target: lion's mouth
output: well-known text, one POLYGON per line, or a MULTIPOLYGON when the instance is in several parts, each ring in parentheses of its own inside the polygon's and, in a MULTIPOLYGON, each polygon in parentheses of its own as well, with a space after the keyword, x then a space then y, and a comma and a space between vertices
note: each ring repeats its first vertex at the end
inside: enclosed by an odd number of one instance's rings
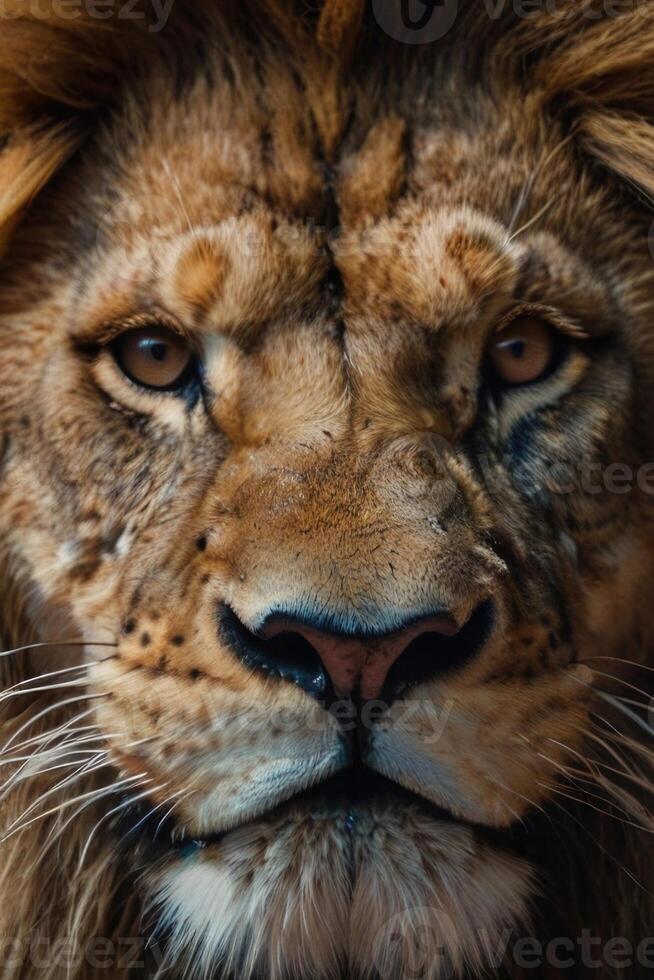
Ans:
MULTIPOLYGON (((356 834, 363 811, 376 804, 390 804, 429 816, 434 822, 467 828, 491 842, 507 848, 516 832, 516 827, 497 829, 459 817, 418 794, 360 764, 358 764, 300 792, 257 817, 245 819, 240 828, 262 823, 275 823, 291 812, 305 811, 308 819, 329 816, 348 834, 356 834)), ((155 837, 144 824, 142 832, 142 843, 159 857, 163 855, 187 858, 199 851, 222 843, 226 837, 239 827, 199 835, 189 831, 171 815, 164 823, 158 825, 155 837)))

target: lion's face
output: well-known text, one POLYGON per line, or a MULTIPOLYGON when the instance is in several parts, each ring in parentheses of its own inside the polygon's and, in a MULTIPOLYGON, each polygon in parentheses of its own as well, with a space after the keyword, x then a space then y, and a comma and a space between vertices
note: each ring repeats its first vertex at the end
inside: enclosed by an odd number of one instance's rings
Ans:
POLYGON ((520 100, 481 107, 475 125, 431 104, 403 123, 390 107, 356 116, 337 160, 327 169, 319 158, 307 111, 292 76, 276 64, 274 77, 235 92, 227 82, 197 83, 176 100, 153 96, 147 121, 132 107, 71 172, 39 219, 42 255, 15 273, 11 327, 3 332, 1 372, 14 380, 2 403, 9 424, 1 509, 3 529, 41 615, 62 606, 86 641, 95 716, 126 794, 124 807, 111 797, 102 834, 115 832, 109 810, 143 804, 138 851, 144 890, 180 953, 195 946, 203 965, 226 961, 243 973, 325 975, 349 967, 396 977, 408 954, 396 917, 409 910, 457 968, 484 963, 484 942, 525 917, 536 873, 512 845, 512 832, 531 811, 547 807, 587 733, 598 656, 613 657, 646 621, 641 585, 651 571, 647 482, 635 477, 647 457, 647 434, 638 423, 646 380, 634 371, 644 313, 639 283, 650 267, 640 222, 624 219, 611 191, 600 191, 557 129, 520 113, 520 100))

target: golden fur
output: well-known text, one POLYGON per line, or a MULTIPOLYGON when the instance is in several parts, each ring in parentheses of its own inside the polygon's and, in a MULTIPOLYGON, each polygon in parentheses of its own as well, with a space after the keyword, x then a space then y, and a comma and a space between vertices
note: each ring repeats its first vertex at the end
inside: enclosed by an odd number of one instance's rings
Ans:
MULTIPOLYGON (((1 748, 0 938, 6 943, 3 978, 190 977, 455 977, 535 975, 514 955, 517 938, 623 937, 636 949, 652 924, 651 584, 654 571, 650 492, 639 482, 627 493, 551 486, 555 463, 624 465, 641 474, 652 457, 654 261, 647 245, 654 174, 654 4, 634 3, 614 15, 599 4, 562 2, 526 19, 500 3, 497 19, 466 1, 451 32, 434 44, 407 47, 388 38, 360 0, 327 0, 304 9, 285 1, 177 3, 163 31, 149 32, 147 20, 64 18, 60 6, 4 0, 0 52, 0 522, 1 748), (489 598, 496 604, 496 624, 478 657, 397 699, 369 731, 364 761, 398 788, 350 803, 320 790, 348 761, 339 721, 295 686, 244 667, 216 628, 215 609, 226 601, 255 630, 270 609, 295 608, 351 631, 387 630, 442 603, 462 622, 489 598), (573 340, 570 357, 552 379, 495 403, 483 401, 479 367, 491 334, 517 304, 538 304, 573 340), (195 401, 143 391, 122 376, 105 345, 116 332, 156 314, 203 351, 205 390, 195 401), (181 843, 210 840, 190 855, 181 843)), ((629 967, 542 966, 539 977, 645 976, 649 967, 634 956, 629 967)))

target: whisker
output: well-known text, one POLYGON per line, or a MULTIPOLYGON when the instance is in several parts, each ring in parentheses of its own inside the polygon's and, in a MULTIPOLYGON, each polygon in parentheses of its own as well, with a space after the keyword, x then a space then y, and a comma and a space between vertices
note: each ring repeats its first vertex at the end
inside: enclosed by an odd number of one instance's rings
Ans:
POLYGON ((9 694, 27 685, 58 676, 78 671, 88 671, 89 666, 107 662, 113 659, 113 657, 108 657, 88 662, 84 662, 77 665, 26 678, 8 688, 5 688, 0 695, 0 702, 9 694))
POLYGON ((195 791, 189 790, 182 798, 176 801, 173 805, 163 816, 160 820, 153 836, 153 840, 156 840, 165 822, 179 804, 188 798, 195 791))
MULTIPOLYGON (((626 687, 645 697, 648 704, 651 700, 651 694, 646 691, 627 681, 622 678, 607 673, 602 671, 593 670, 593 673, 599 676, 621 684, 626 687)), ((599 694, 604 692, 598 691, 599 694)))
POLYGON ((42 849, 42 855, 46 854, 48 849, 55 844, 57 840, 61 837, 68 826, 75 821, 80 814, 86 809, 95 803, 95 797, 84 802, 78 809, 68 816, 64 822, 57 827, 55 826, 47 837, 42 849))
MULTIPOLYGON (((587 788, 588 784, 594 789, 603 788, 609 790, 611 785, 605 781, 600 781, 600 787, 597 782, 585 775, 588 770, 577 770, 563 766, 555 760, 543 753, 538 753, 539 756, 553 765, 560 770, 565 779, 569 780, 579 787, 580 792, 588 795, 593 799, 608 806, 614 806, 622 812, 626 818, 632 815, 624 806, 620 804, 614 799, 607 799, 606 797, 594 792, 587 788), (587 785, 579 785, 582 783, 587 785)), ((557 787, 556 792, 561 792, 557 787)))
MULTIPOLYGON (((26 721, 0 749, 0 758, 10 747, 14 746, 14 740, 23 732, 47 714, 73 703, 81 701, 91 701, 109 698, 118 684, 129 680, 131 676, 129 672, 113 680, 110 691, 97 691, 66 700, 50 705, 26 721)), ((82 682, 69 682, 70 687, 87 685, 92 689, 97 682, 90 680, 82 682)), ((34 740, 39 740, 44 737, 40 735, 23 741, 20 746, 32 744, 34 740)), ((84 711, 74 719, 65 723, 64 728, 85 715, 84 711)), ((50 688, 42 688, 44 690, 64 688, 65 684, 60 685, 54 685, 50 688)), ((95 708, 89 708, 87 714, 92 714, 95 708)), ((35 687, 30 691, 37 691, 35 687)))
MULTIPOLYGON (((634 739, 622 732, 620 732, 606 719, 602 716, 597 714, 594 717, 609 727, 612 731, 607 731, 593 723, 593 727, 598 731, 601 731, 605 738, 609 740, 616 745, 627 750, 631 753, 638 755, 640 762, 644 761, 649 763, 650 767, 654 766, 654 753, 651 748, 634 739)), ((624 760, 621 756, 617 757, 624 762, 624 760)), ((595 737, 600 738, 597 734, 595 737)), ((609 744, 604 742, 605 745, 609 744)))
MULTIPOLYGON (((37 693, 45 693, 49 691, 78 687, 87 687, 91 689, 99 684, 93 677, 81 677, 59 683, 34 687, 26 687, 22 690, 15 690, 25 684, 35 683, 38 678, 30 678, 3 692, 0 696, 0 703, 23 695, 37 693)), ((55 672, 62 673, 73 670, 86 672, 90 666, 94 666, 111 658, 106 658, 102 661, 97 661, 83 667, 68 668, 67 671, 55 672)), ((128 672, 112 680, 112 690, 118 684, 129 679, 130 675, 128 672)), ((96 692, 96 696, 106 696, 106 692, 96 692)))
POLYGON ((617 662, 618 663, 636 667, 648 671, 654 672, 654 667, 635 661, 623 658, 600 655, 593 655, 593 656, 578 660, 577 663, 590 663, 597 660, 617 662))
POLYGON ((641 890, 654 898, 654 894, 623 864, 602 845, 595 835, 592 834, 581 820, 569 811, 555 798, 550 802, 562 811, 565 816, 573 821, 580 829, 598 848, 610 861, 623 871, 626 876, 641 890))
MULTIPOLYGON (((568 752, 574 755, 582 762, 588 766, 598 764, 598 760, 594 758, 595 759, 590 760, 584 756, 576 749, 559 740, 549 737, 547 740, 558 746, 568 752)), ((616 761, 621 761, 617 753, 613 752, 612 754, 616 757, 616 761)), ((584 735, 589 737, 593 734, 585 730, 584 735)), ((601 740, 595 737, 596 741, 601 745, 601 740)))
MULTIPOLYGON (((87 762, 82 764, 74 773, 62 780, 56 783, 37 797, 9 827, 10 831, 14 825, 36 809, 47 799, 78 779, 96 770, 92 768, 89 759, 87 762)), ((107 764, 103 762, 102 769, 107 764)))
MULTIPOLYGON (((60 770, 74 767, 79 765, 82 760, 78 759, 67 763, 61 763, 42 769, 40 769, 36 772, 25 775, 20 779, 13 780, 15 784, 22 782, 37 775, 40 776, 60 770)), ((104 752, 100 753, 89 753, 90 757, 85 761, 85 765, 90 765, 91 763, 98 762, 108 754, 104 752)))
MULTIPOLYGON (((58 840, 60 840, 68 826, 74 822, 79 817, 81 813, 96 802, 96 798, 94 797, 85 802, 76 810, 71 814, 67 818, 63 823, 58 826, 53 827, 45 841, 40 855, 44 856, 50 848, 55 845, 58 840)), ((102 795, 111 795, 107 793, 102 795)))
POLYGON ((559 787, 553 786, 543 783, 538 783, 544 788, 559 795, 569 799, 583 806, 587 806, 601 814, 640 831, 654 835, 654 828, 648 828, 638 824, 630 820, 622 818, 615 814, 596 806, 585 799, 576 797, 573 795, 565 792, 559 787))
MULTIPOLYGON (((65 741, 56 746, 54 741, 54 737, 50 735, 49 737, 33 740, 29 740, 28 743, 20 743, 13 748, 16 753, 22 748, 34 744, 39 751, 36 751, 27 756, 28 762, 30 758, 51 754, 56 749, 73 745, 81 745, 91 741, 99 740, 100 736, 77 739, 72 742, 65 741)), ((83 726, 76 730, 71 730, 78 733, 85 730, 96 732, 100 730, 95 726, 83 726)), ((14 775, 19 775, 28 763, 27 762, 22 764, 14 775)), ((0 765, 2 758, 0 757, 0 765)), ((6 782, 3 786, 7 786, 6 782)), ((0 795, 0 799, 4 798, 0 795)))
MULTIPOLYGON (((14 745, 13 747, 15 751, 34 745, 42 744, 46 745, 53 741, 58 734, 74 734, 86 731, 99 731, 97 724, 82 726, 75 728, 70 727, 77 721, 82 720, 95 712, 95 708, 91 707, 83 712, 54 729, 49 729, 37 735, 32 736, 14 745)), ((0 759, 3 755, 0 751, 0 759)))
MULTIPOLYGON (((613 682, 619 683, 627 687, 646 698, 646 702, 641 705, 643 709, 647 709, 651 700, 651 695, 646 691, 638 687, 615 675, 600 671, 595 668, 592 668, 593 675, 607 679, 613 682)), ((600 695, 605 694, 610 694, 617 697, 614 692, 609 692, 603 691, 592 683, 586 682, 571 674, 572 679, 582 686, 591 689, 600 695)))
POLYGON ((645 704, 642 702, 620 695, 614 694, 616 693, 602 691, 598 689, 598 693, 603 694, 608 694, 614 697, 622 703, 644 710, 649 710, 649 704, 645 704))
MULTIPOLYGON (((537 810, 546 816, 546 812, 542 806, 529 798, 505 785, 495 778, 488 777, 493 784, 505 791, 510 793, 537 810)), ((509 809, 521 824, 525 818, 522 818, 504 802, 509 809)))
MULTIPOLYGON (((626 806, 624 798, 622 802, 613 794, 620 789, 613 785, 610 780, 600 778, 597 782, 590 778, 580 769, 571 768, 565 777, 577 786, 580 792, 605 805, 617 808, 626 818, 634 815, 626 806), (602 795, 598 790, 604 789, 607 795, 602 795)), ((627 798, 631 799, 630 793, 627 798)))
POLYGON ((78 703, 82 701, 96 700, 106 698, 108 694, 99 694, 93 695, 89 694, 85 694, 59 702, 44 709, 26 721, 11 737, 0 749, 0 755, 4 754, 8 748, 12 745, 19 734, 30 727, 43 717, 52 712, 60 709, 74 703, 78 703))
MULTIPOLYGON (((39 759, 55 758, 61 760, 74 755, 88 755, 97 753, 98 749, 90 749, 76 748, 66 752, 59 752, 55 750, 51 750, 40 753, 36 753, 28 755, 16 756, 0 762, 0 766, 15 765, 22 762, 33 762, 39 759)), ((39 774, 43 770, 38 770, 39 774)))
POLYGON ((628 745, 630 749, 636 749, 645 752, 648 756, 652 757, 652 748, 633 737, 631 733, 624 732, 620 729, 610 720, 596 710, 592 710, 591 716, 599 721, 610 730, 610 732, 603 729, 605 735, 615 741, 623 741, 625 745, 628 745))
POLYGON ((515 238, 522 234, 536 223, 552 206, 561 196, 564 191, 560 191, 559 193, 552 196, 532 217, 513 233, 507 237, 507 244, 513 242, 515 238))
MULTIPOLYGON (((586 732, 587 737, 598 743, 607 752, 613 757, 618 764, 622 764, 623 768, 618 769, 604 761, 596 758, 593 759, 593 764, 621 778, 632 782, 650 793, 654 793, 654 786, 651 781, 641 772, 633 768, 629 768, 626 764, 627 761, 609 745, 592 732, 586 732)), ((599 778, 603 781, 607 778, 599 774, 599 778)))
POLYGON ((0 695, 0 700, 5 698, 9 694, 29 684, 70 673, 77 671, 80 672, 86 669, 86 664, 79 664, 74 666, 65 668, 24 679, 9 687, 3 689, 0 695))
MULTIPOLYGON (((52 745, 50 739, 42 751, 33 753, 27 756, 25 761, 19 766, 17 770, 8 777, 0 786, 0 800, 5 799, 12 788, 21 778, 26 769, 29 769, 30 762, 37 758, 55 757, 58 747, 52 745)), ((33 776, 38 775, 38 771, 29 774, 33 776)), ((84 744, 82 739, 76 744, 84 744)), ((100 750, 95 749, 96 752, 100 750)))
POLYGON ((602 691, 597 692, 604 701, 611 704, 624 714, 631 718, 632 721, 650 735, 654 735, 654 729, 643 719, 628 707, 622 703, 614 696, 602 691))
POLYGON ((70 647, 75 646, 111 647, 115 648, 119 645, 115 642, 96 642, 82 641, 78 640, 64 640, 34 643, 21 646, 5 651, 0 651, 0 658, 7 657, 19 653, 35 649, 48 648, 62 646, 70 647))
POLYGON ((531 172, 525 181, 518 197, 517 203, 511 216, 507 230, 507 242, 509 242, 526 227, 512 234, 521 213, 531 193, 536 179, 551 160, 559 151, 563 147, 570 141, 573 135, 569 134, 562 139, 544 158, 539 161, 537 165, 531 172))
POLYGON ((77 871, 81 870, 85 861, 88 851, 94 836, 99 827, 117 813, 123 810, 149 794, 164 789, 169 784, 165 783, 159 786, 151 787, 144 791, 132 797, 113 808, 103 815, 90 832, 79 859, 77 871))
MULTIPOLYGON (((120 839, 118 843, 120 844, 133 834, 144 824, 149 820, 161 809, 177 798, 182 797, 186 798, 191 794, 190 790, 183 789, 169 796, 163 801, 155 806, 143 817, 126 832, 120 839)), ((175 805, 181 801, 179 798, 175 805)), ((172 812, 173 807, 168 813, 172 812)))
POLYGON ((72 806, 81 801, 91 798, 95 801, 120 790, 126 786, 145 776, 145 772, 141 774, 129 777, 115 784, 110 787, 100 791, 96 789, 80 795, 71 800, 66 800, 57 806, 33 818, 26 823, 15 828, 15 821, 9 830, 0 840, 0 844, 4 843, 17 833, 22 832, 30 826, 39 821, 55 814, 70 806, 72 806))
MULTIPOLYGON (((96 726, 89 726, 93 732, 98 730, 99 734, 80 739, 64 742, 47 748, 41 752, 36 752, 24 757, 16 757, 12 760, 0 760, 0 765, 7 764, 12 761, 20 761, 24 763, 0 787, 0 799, 4 798, 14 785, 26 779, 41 775, 52 770, 36 769, 23 776, 25 769, 29 768, 29 764, 40 758, 53 760, 57 762, 71 755, 89 755, 96 758, 109 757, 110 749, 88 748, 80 748, 94 742, 107 742, 111 739, 119 738, 122 733, 116 732, 100 733, 96 726), (61 751, 68 748, 68 752, 61 751)), ((144 738, 127 742, 122 746, 123 750, 134 748, 156 739, 156 736, 149 736, 144 738)), ((67 763, 69 767, 75 763, 67 763)))
POLYGON ((45 685, 4 694, 0 695, 0 704, 4 701, 28 694, 38 693, 42 693, 50 691, 83 687, 88 687, 89 682, 87 678, 81 679, 71 680, 60 683, 49 685, 45 685))
POLYGON ((78 745, 83 745, 98 741, 105 741, 110 738, 119 737, 120 733, 114 732, 103 732, 95 725, 95 729, 98 733, 97 735, 89 736, 80 739, 76 738, 70 739, 66 739, 60 743, 57 744, 56 748, 71 748, 78 745))

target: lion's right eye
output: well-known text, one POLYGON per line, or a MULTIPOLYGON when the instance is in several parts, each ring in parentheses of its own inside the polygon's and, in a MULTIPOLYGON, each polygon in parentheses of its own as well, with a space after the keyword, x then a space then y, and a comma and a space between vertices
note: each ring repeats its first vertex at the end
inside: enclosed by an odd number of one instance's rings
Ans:
POLYGON ((114 356, 121 370, 134 382, 148 388, 165 391, 173 391, 183 387, 189 379, 195 360, 192 352, 182 338, 172 331, 162 326, 153 325, 137 329, 128 330, 114 340, 111 347, 114 356))
POLYGON ((533 316, 521 316, 511 322, 495 336, 488 352, 490 364, 498 381, 506 385, 513 386, 530 384, 542 378, 548 371, 552 362, 555 344, 553 329, 543 319, 533 316))

